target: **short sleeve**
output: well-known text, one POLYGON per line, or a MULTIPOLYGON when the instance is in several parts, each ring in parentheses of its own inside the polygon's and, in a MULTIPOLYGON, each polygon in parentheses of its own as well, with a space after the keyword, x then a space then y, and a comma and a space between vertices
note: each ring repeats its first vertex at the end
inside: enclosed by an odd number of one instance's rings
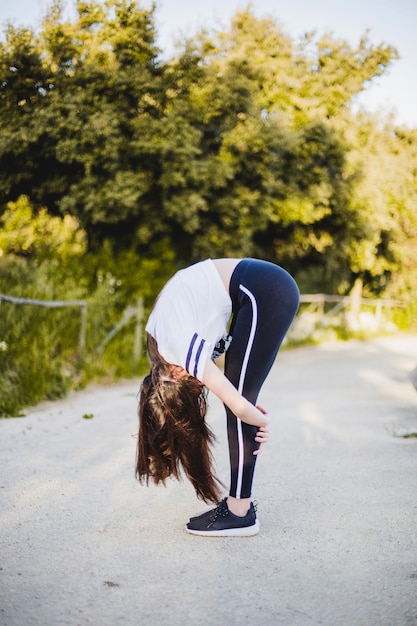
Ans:
POLYGON ((213 345, 201 335, 189 329, 182 329, 178 331, 166 324, 157 334, 157 340, 158 350, 163 358, 168 362, 172 364, 181 366, 192 376, 202 381, 202 378, 206 361, 211 356, 213 345))
POLYGON ((192 376, 201 381, 203 374, 206 361, 211 355, 212 349, 211 344, 197 333, 194 333, 188 345, 187 353, 185 357, 185 365, 184 369, 192 376))

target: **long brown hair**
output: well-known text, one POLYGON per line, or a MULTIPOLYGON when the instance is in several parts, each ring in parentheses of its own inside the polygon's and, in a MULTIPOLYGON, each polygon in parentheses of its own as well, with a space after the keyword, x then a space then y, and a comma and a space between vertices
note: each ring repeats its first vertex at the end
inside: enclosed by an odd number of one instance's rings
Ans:
POLYGON ((150 478, 155 484, 164 483, 169 476, 181 479, 181 467, 193 485, 198 497, 207 502, 218 502, 220 498, 220 482, 213 473, 213 460, 210 448, 215 438, 205 419, 207 411, 207 393, 205 387, 195 378, 191 376, 174 379, 172 375, 175 367, 164 360, 158 353, 155 340, 148 334, 148 351, 151 367, 151 373, 144 378, 141 386, 138 411, 139 419, 139 428, 136 464, 136 476, 141 483, 148 483, 150 478))

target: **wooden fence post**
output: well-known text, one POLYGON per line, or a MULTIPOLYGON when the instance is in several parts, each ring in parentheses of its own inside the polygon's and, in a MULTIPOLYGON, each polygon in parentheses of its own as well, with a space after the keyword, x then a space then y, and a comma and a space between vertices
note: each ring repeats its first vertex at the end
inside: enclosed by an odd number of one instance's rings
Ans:
POLYGON ((362 278, 358 277, 355 281, 352 289, 350 295, 351 300, 351 304, 350 308, 351 310, 352 316, 355 322, 359 324, 360 313, 362 298, 363 282, 362 278))
POLYGON ((135 362, 138 362, 140 360, 142 345, 142 326, 144 310, 144 301, 143 297, 139 297, 137 301, 136 323, 134 340, 133 351, 133 357, 135 362))
POLYGON ((88 307, 87 302, 80 307, 81 311, 81 318, 80 329, 78 349, 79 355, 78 353, 78 358, 81 359, 84 353, 86 342, 87 318, 88 307))

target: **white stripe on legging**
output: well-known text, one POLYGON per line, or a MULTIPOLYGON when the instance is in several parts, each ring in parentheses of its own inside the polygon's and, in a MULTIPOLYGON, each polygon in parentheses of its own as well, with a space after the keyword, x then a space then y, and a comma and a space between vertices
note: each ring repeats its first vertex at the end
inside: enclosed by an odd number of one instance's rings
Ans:
MULTIPOLYGON (((242 394, 247 369, 248 363, 254 340, 256 330, 258 313, 257 312, 257 304, 254 295, 246 288, 240 284, 239 287, 250 299, 252 306, 252 321, 251 328, 239 378, 238 391, 242 394)), ((243 476, 244 460, 244 451, 243 440, 242 423, 240 419, 237 419, 238 449, 238 471, 236 495, 237 499, 241 497, 241 492, 243 476)))

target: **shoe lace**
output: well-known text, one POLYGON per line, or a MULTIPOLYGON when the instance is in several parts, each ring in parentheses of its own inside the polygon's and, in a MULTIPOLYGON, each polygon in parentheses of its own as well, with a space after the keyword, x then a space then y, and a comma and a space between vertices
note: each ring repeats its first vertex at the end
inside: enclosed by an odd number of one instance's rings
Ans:
POLYGON ((211 527, 214 523, 219 517, 226 517, 229 513, 228 507, 226 501, 222 499, 216 506, 211 517, 210 518, 210 522, 207 527, 211 527))

